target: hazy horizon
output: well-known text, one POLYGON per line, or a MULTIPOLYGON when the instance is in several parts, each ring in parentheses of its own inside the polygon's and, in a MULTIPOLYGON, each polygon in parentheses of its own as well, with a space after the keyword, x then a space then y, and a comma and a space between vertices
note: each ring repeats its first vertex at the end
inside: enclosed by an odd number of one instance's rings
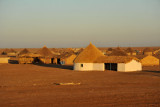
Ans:
POLYGON ((80 0, 25 0, 27 1, 19 0, 1 0, 0 3, 0 48, 40 48, 45 45, 49 48, 56 48, 85 47, 91 42, 98 47, 118 47, 116 46, 125 47, 133 47, 160 46, 160 0, 84 0, 86 1, 80 0))

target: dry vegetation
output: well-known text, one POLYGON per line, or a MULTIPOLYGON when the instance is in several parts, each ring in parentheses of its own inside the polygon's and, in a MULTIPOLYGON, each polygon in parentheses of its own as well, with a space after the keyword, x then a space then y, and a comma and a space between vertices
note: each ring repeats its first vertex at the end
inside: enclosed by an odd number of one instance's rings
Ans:
POLYGON ((66 107, 97 107, 116 106, 120 106, 124 107, 128 106, 135 107, 139 106, 140 107, 149 106, 160 107, 160 70, 159 66, 151 67, 146 67, 142 68, 146 71, 126 73, 110 71, 100 72, 79 72, 71 70, 72 66, 48 65, 43 65, 21 64, 0 64, 0 107, 16 107, 21 106, 25 107, 25 106, 29 107, 33 106, 42 107, 54 106, 55 107, 61 107, 65 106, 66 107), (71 86, 61 86, 53 84, 60 82, 72 82, 77 83, 81 82, 81 85, 71 86))

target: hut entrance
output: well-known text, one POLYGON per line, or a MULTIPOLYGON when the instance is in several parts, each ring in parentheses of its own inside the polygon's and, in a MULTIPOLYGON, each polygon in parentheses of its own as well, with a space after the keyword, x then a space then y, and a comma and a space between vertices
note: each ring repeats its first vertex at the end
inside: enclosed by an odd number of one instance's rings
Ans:
POLYGON ((60 62, 60 58, 57 58, 57 64, 62 64, 60 62))
POLYGON ((37 57, 34 58, 34 63, 40 63, 40 59, 37 57))
POLYGON ((55 63, 54 62, 54 58, 51 58, 51 64, 55 63))
POLYGON ((117 71, 117 63, 105 63, 105 70, 110 70, 117 71))

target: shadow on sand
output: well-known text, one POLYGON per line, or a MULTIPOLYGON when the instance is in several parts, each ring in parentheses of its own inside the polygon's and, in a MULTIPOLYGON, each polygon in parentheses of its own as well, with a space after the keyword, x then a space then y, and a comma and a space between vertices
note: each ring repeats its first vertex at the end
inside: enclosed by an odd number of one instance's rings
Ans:
POLYGON ((160 71, 154 71, 148 70, 144 70, 141 72, 145 72, 156 73, 160 73, 160 71))
POLYGON ((13 64, 19 64, 18 60, 8 60, 8 63, 13 64))
POLYGON ((73 70, 73 65, 61 65, 49 64, 34 64, 34 65, 46 67, 58 68, 63 69, 73 70))

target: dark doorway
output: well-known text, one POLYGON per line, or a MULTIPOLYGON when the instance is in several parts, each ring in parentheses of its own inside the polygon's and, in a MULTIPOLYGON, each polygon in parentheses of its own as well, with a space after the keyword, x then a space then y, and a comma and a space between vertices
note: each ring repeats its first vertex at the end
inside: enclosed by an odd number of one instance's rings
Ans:
POLYGON ((105 63, 105 70, 110 70, 117 71, 117 63, 105 63))
POLYGON ((105 63, 105 70, 110 70, 110 63, 105 63))
POLYGON ((34 63, 40 63, 40 59, 37 57, 34 58, 34 63))
POLYGON ((57 58, 57 64, 62 64, 60 62, 60 58, 57 58))
POLYGON ((111 63, 111 70, 116 71, 117 71, 117 63, 111 63))
POLYGON ((54 62, 54 58, 51 58, 51 64, 55 63, 54 62))

